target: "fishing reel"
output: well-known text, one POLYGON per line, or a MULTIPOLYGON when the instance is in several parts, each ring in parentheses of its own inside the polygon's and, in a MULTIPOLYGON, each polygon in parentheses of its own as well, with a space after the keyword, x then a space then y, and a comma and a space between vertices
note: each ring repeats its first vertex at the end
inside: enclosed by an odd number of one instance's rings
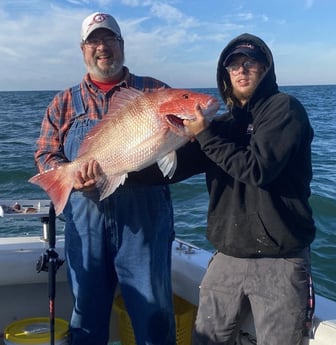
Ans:
POLYGON ((48 216, 40 218, 43 225, 43 235, 42 240, 49 243, 49 247, 46 251, 46 253, 42 253, 39 258, 36 265, 36 269, 39 274, 42 271, 56 273, 59 268, 61 267, 65 260, 59 258, 58 254, 55 250, 56 232, 55 227, 55 223, 56 219, 54 206, 51 202, 50 205, 49 212, 48 216))
POLYGON ((39 274, 41 271, 48 272, 49 270, 49 264, 53 262, 54 268, 55 266, 56 271, 61 267, 64 262, 64 260, 59 258, 58 253, 52 249, 47 249, 46 252, 41 254, 36 264, 36 270, 39 274))

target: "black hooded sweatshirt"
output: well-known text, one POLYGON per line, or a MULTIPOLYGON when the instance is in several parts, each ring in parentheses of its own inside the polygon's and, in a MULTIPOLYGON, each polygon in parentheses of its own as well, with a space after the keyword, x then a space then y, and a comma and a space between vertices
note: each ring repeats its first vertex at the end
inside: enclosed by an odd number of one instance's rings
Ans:
MULTIPOLYGON (((315 236, 315 229, 311 208, 308 201, 310 194, 310 183, 312 178, 311 147, 313 132, 305 109, 297 99, 278 90, 271 51, 261 39, 250 34, 242 34, 230 42, 222 52, 218 62, 217 77, 218 89, 225 103, 226 97, 223 87, 223 80, 229 81, 229 76, 222 64, 226 57, 238 43, 252 43, 263 51, 267 59, 267 68, 250 100, 243 108, 233 107, 228 113, 216 117, 207 129, 198 134, 195 142, 186 145, 178 151, 177 170, 171 182, 175 182, 205 171, 209 198, 207 237, 215 249, 227 255, 238 257, 290 257, 309 246, 315 236)), ((153 179, 153 171, 147 171, 153 179)))

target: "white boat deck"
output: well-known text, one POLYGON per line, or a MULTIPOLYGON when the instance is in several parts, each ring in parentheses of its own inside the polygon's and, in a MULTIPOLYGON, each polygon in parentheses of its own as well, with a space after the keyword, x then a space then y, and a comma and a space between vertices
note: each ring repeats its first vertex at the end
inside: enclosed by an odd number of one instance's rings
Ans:
MULTIPOLYGON (((49 310, 48 291, 48 274, 44 272, 37 273, 36 264, 41 254, 49 248, 49 243, 37 236, 31 237, 14 237, 0 238, 0 304, 1 308, 0 319, 0 334, 7 324, 16 320, 35 316, 48 315, 49 310)), ((172 276, 174 293, 193 304, 198 305, 199 286, 212 254, 208 251, 194 247, 187 243, 180 241, 174 241, 172 255, 172 276)), ((336 345, 336 302, 317 295, 313 332, 314 338, 306 341, 303 345, 336 345)), ((69 319, 72 307, 72 298, 68 287, 65 266, 64 264, 57 272, 56 281, 56 294, 55 305, 56 317, 69 319)), ((48 217, 49 200, 41 200, 32 202, 28 200, 24 202, 20 200, 22 208, 36 207, 38 211, 31 214, 20 213, 20 214, 4 212, 3 217, 48 217)), ((253 318, 249 315, 242 326, 243 331, 254 335, 253 318)), ((112 312, 111 332, 112 336, 111 340, 113 345, 119 344, 116 332, 116 317, 112 312)), ((55 249, 61 258, 63 257, 64 237, 56 237, 55 249)), ((0 200, 0 205, 11 206, 15 204, 16 200, 0 200)))

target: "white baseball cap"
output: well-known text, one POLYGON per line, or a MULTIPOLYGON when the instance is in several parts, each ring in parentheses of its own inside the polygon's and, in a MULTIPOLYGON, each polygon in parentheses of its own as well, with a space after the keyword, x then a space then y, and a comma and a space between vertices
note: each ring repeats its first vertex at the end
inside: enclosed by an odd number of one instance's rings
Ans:
POLYGON ((121 33, 120 28, 114 17, 108 14, 97 12, 95 12, 83 20, 81 30, 81 41, 85 41, 91 33, 95 30, 100 28, 104 28, 109 30, 113 32, 117 36, 121 37, 121 33))

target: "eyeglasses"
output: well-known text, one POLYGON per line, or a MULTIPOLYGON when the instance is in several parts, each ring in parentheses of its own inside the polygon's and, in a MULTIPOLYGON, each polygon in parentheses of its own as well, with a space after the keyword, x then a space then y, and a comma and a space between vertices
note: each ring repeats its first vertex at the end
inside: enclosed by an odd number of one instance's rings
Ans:
POLYGON ((249 71, 258 71, 259 66, 260 66, 258 61, 253 59, 248 59, 240 63, 236 63, 234 62, 229 65, 225 67, 228 72, 234 75, 238 75, 240 67, 244 67, 242 68, 249 71))
POLYGON ((100 45, 103 44, 110 47, 114 45, 117 42, 121 41, 121 37, 117 36, 106 36, 108 37, 98 38, 90 38, 84 41, 84 44, 91 48, 96 48, 100 45))

